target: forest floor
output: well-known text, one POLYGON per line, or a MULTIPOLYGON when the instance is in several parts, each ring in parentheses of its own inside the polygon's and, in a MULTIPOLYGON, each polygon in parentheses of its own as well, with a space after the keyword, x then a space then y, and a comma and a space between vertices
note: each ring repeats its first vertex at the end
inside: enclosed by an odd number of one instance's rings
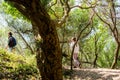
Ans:
POLYGON ((120 80, 120 70, 114 69, 106 69, 102 68, 94 69, 87 69, 73 68, 73 72, 71 73, 70 69, 64 69, 65 71, 64 76, 65 74, 64 79, 65 80, 120 80))

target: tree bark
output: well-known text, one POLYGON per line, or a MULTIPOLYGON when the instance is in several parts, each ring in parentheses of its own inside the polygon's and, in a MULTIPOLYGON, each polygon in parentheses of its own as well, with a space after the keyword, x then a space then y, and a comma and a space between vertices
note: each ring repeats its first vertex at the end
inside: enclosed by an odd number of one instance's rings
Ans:
POLYGON ((62 56, 60 46, 58 37, 55 25, 54 23, 46 13, 44 13, 45 15, 43 16, 37 13, 36 15, 34 14, 31 15, 31 19, 32 23, 35 23, 38 28, 39 32, 40 35, 42 39, 42 43, 41 47, 42 51, 41 53, 42 57, 41 57, 42 59, 41 60, 38 58, 36 58, 40 60, 37 60, 38 63, 37 64, 39 68, 39 70, 41 74, 42 80, 62 80, 62 56))
POLYGON ((97 45, 98 39, 96 35, 95 36, 95 57, 93 63, 93 67, 95 68, 97 64, 98 54, 97 50, 98 52, 98 48, 97 45))
POLYGON ((43 40, 41 47, 42 51, 41 55, 42 53, 43 54, 42 57, 43 55, 44 59, 42 59, 41 63, 36 63, 39 65, 43 64, 43 65, 40 70, 42 78, 42 80, 62 80, 62 62, 61 64, 62 60, 62 56, 59 44, 59 42, 57 34, 55 27, 55 25, 51 24, 44 23, 45 27, 44 25, 44 30, 39 29, 39 32, 42 34, 40 34, 43 40))

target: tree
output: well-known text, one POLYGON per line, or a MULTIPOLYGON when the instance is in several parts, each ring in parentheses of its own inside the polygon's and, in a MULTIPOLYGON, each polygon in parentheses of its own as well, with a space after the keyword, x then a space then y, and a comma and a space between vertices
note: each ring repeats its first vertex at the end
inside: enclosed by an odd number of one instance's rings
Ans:
POLYGON ((101 2, 102 4, 100 6, 96 7, 98 11, 99 8, 100 10, 99 15, 98 13, 94 8, 94 10, 96 14, 102 22, 103 22, 108 26, 111 31, 116 42, 116 47, 117 47, 114 53, 115 54, 114 57, 113 64, 112 62, 111 68, 115 68, 115 66, 116 66, 119 53, 120 47, 119 31, 119 30, 117 26, 119 22, 118 20, 117 13, 117 7, 118 7, 120 6, 115 4, 116 1, 110 0, 108 1, 101 2), (101 14, 103 15, 100 15, 101 14))
POLYGON ((59 44, 59 41, 55 25, 53 19, 52 21, 46 10, 43 6, 41 2, 42 1, 36 0, 28 0, 30 1, 24 0, 7 0, 14 4, 15 7, 25 16, 31 21, 31 23, 35 25, 35 26, 32 27, 37 28, 39 33, 42 38, 42 42, 43 40, 41 47, 43 55, 41 56, 44 56, 43 60, 42 60, 39 58, 37 65, 38 63, 39 70, 41 74, 42 80, 62 80, 62 62, 61 64, 62 60, 62 56, 59 44))

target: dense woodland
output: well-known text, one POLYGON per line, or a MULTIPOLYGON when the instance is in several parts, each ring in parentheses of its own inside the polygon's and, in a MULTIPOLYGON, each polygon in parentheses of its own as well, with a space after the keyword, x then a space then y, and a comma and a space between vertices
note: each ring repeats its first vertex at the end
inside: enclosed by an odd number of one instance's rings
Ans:
MULTIPOLYGON (((79 57, 80 65, 80 69, 104 68, 115 69, 120 70, 120 38, 120 1, 118 0, 0 0, 0 57, 0 79, 11 80, 65 80, 70 77, 74 69, 72 66, 72 59, 73 51, 70 50, 69 44, 69 40, 73 37, 77 37, 77 42, 80 46, 79 57), (16 39, 17 40, 17 44, 16 48, 14 52, 10 52, 5 48, 7 44, 8 36, 8 31, 11 31, 16 39)), ((75 79, 78 80, 80 79, 75 79)))

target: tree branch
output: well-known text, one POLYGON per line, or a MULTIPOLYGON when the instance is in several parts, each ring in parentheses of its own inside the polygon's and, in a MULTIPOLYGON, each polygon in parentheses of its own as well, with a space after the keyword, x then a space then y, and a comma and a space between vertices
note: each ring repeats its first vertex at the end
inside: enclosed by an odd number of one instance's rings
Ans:
POLYGON ((52 2, 49 4, 47 5, 50 6, 50 8, 55 5, 56 5, 58 0, 54 0, 56 1, 53 3, 52 2))
POLYGON ((92 9, 100 20, 104 22, 104 23, 108 25, 112 32, 113 30, 110 26, 112 25, 110 24, 104 20, 104 19, 99 16, 97 12, 93 9, 92 9))
POLYGON ((60 26, 64 23, 66 22, 66 18, 69 16, 69 13, 72 9, 77 7, 81 9, 88 9, 96 7, 97 4, 96 3, 91 5, 87 7, 83 7, 79 5, 73 6, 71 8, 68 2, 70 0, 65 0, 67 1, 63 2, 60 0, 61 1, 61 5, 63 5, 64 10, 64 14, 62 18, 58 21, 58 26, 60 26))
POLYGON ((83 7, 79 5, 72 6, 71 9, 75 8, 86 9, 95 8, 97 4, 93 5, 87 7, 83 7))
POLYGON ((25 16, 29 19, 30 19, 30 17, 25 8, 23 8, 25 7, 16 3, 14 3, 14 6, 25 16))
POLYGON ((70 10, 71 10, 68 2, 70 0, 66 0, 63 6, 64 10, 64 14, 62 18, 60 18, 62 19, 58 21, 58 26, 62 26, 61 25, 66 22, 66 18, 68 17, 70 10))

